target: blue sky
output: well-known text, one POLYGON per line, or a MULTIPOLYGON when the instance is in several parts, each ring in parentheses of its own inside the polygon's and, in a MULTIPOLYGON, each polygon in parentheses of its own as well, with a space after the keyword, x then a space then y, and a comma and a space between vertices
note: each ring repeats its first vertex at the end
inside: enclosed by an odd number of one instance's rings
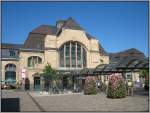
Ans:
POLYGON ((141 51, 148 57, 148 2, 3 2, 2 7, 2 43, 24 43, 30 31, 42 24, 55 25, 55 22, 60 19, 66 19, 71 16, 73 18, 89 33, 98 39, 104 49, 108 52, 118 52, 126 49, 133 48, 139 49, 141 51))

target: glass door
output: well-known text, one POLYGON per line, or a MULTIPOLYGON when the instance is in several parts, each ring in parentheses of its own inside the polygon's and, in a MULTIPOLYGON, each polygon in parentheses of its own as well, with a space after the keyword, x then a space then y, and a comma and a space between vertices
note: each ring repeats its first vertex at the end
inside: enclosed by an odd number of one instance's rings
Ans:
POLYGON ((40 77, 34 77, 34 90, 39 91, 40 89, 40 77))

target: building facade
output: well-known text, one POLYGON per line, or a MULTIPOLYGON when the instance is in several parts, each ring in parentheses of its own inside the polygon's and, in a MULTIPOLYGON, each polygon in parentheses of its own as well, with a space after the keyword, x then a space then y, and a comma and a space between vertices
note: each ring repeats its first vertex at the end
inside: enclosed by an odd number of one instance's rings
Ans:
MULTIPOLYGON (((61 72, 68 73, 71 71, 77 72, 85 68, 92 69, 99 65, 103 60, 103 64, 109 64, 109 56, 108 56, 98 40, 85 31, 75 20, 70 17, 66 20, 61 20, 57 21, 55 26, 47 25, 42 25, 36 28, 29 33, 27 38, 24 44, 9 44, 3 43, 1 47, 2 49, 2 80, 14 80, 14 82, 19 83, 25 78, 28 78, 30 85, 30 90, 34 89, 36 85, 40 84, 41 78, 40 80, 40 75, 43 71, 44 67, 47 63, 51 64, 52 67, 61 72)), ((77 75, 79 73, 77 73, 73 75, 77 75)), ((64 80, 65 82, 65 77, 64 80)))

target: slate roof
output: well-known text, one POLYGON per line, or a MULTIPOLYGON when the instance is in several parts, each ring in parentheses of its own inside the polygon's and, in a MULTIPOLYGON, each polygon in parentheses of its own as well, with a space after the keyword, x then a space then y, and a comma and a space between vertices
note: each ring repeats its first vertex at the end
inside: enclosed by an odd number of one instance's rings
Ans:
POLYGON ((23 48, 23 44, 18 44, 6 43, 1 43, 1 48, 6 49, 18 49, 23 48))
POLYGON ((46 25, 40 25, 40 26, 31 31, 30 33, 35 34, 33 33, 37 34, 48 35, 56 35, 57 30, 58 30, 56 26, 46 25))
POLYGON ((136 49, 132 48, 130 49, 116 53, 109 53, 110 61, 110 63, 106 65, 107 64, 101 64, 96 67, 94 71, 94 73, 108 74, 114 72, 120 72, 127 69, 141 69, 145 68, 148 69, 149 67, 149 61, 148 59, 143 53, 136 49))
POLYGON ((83 30, 83 28, 71 17, 69 17, 64 23, 64 25, 62 27, 69 29, 79 30, 83 30))
POLYGON ((149 62, 147 58, 145 57, 146 58, 141 58, 132 56, 128 56, 127 58, 121 60, 118 66, 116 67, 119 69, 125 69, 123 68, 128 69, 135 69, 148 68, 144 66, 146 65, 144 64, 149 64, 149 62))
POLYGON ((38 34, 30 33, 28 36, 28 37, 25 42, 23 46, 24 49, 31 49, 44 50, 44 39, 45 35, 43 34, 38 34))
POLYGON ((101 45, 99 42, 99 49, 100 55, 109 55, 107 53, 101 45))
POLYGON ((94 70, 93 68, 83 68, 80 72, 81 75, 89 75, 93 74, 94 70))
POLYGON ((97 39, 88 33, 86 33, 87 38, 90 39, 97 39))
MULTIPOLYGON (((44 50, 44 37, 47 35, 56 35, 56 36, 60 34, 62 30, 62 29, 63 28, 77 30, 83 30, 83 28, 71 17, 70 17, 66 20, 59 20, 55 23, 63 22, 63 23, 62 28, 56 28, 58 27, 57 26, 57 24, 56 26, 48 25, 41 25, 38 27, 32 30, 29 34, 26 40, 22 46, 21 44, 21 48, 26 49, 31 49, 44 50)), ((100 44, 99 45, 100 54, 104 55, 105 54, 107 53, 105 51, 100 44)), ((88 33, 86 33, 86 35, 89 40, 91 39, 95 39, 95 37, 94 37, 88 33)), ((7 47, 9 46, 9 48, 18 48, 18 46, 17 46, 18 44, 14 45, 8 44, 7 47)))
POLYGON ((134 48, 130 48, 132 49, 128 49, 120 52, 114 53, 109 53, 110 58, 109 56, 110 60, 110 62, 117 62, 130 56, 132 57, 141 58, 145 58, 144 52, 143 54, 141 51, 140 51, 134 48))

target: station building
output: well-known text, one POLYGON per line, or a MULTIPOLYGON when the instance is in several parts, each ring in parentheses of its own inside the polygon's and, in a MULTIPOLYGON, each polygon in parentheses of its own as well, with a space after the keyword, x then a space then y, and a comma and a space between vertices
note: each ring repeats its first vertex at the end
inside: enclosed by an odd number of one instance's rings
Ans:
MULTIPOLYGON (((34 29, 29 33, 27 38, 24 44, 11 44, 3 43, 1 49, 2 47, 2 80, 11 79, 17 82, 20 82, 24 76, 27 78, 29 78, 30 84, 34 84, 32 88, 30 89, 34 89, 34 85, 39 84, 40 84, 40 73, 42 73, 45 65, 48 63, 51 64, 52 68, 54 68, 63 74, 69 74, 74 72, 74 75, 78 75, 80 71, 84 68, 92 69, 99 65, 101 60, 102 60, 104 64, 109 64, 109 57, 105 52, 100 43, 97 39, 85 31, 73 18, 70 17, 66 20, 59 20, 57 21, 55 26, 49 25, 42 25, 34 29)), ((65 82, 67 78, 63 78, 65 82)))
MULTIPOLYGON (((144 61, 143 65, 146 65, 148 68, 148 60, 145 59, 145 55, 139 51, 135 49, 130 49, 126 51, 115 54, 111 54, 106 52, 101 45, 98 39, 94 37, 90 34, 85 31, 73 18, 70 17, 66 20, 58 20, 55 26, 49 25, 42 25, 34 29, 29 33, 27 38, 24 44, 18 44, 2 43, 1 49, 2 51, 2 59, 1 57, 2 63, 2 81, 7 80, 13 81, 17 84, 20 84, 26 77, 28 80, 28 84, 30 84, 30 90, 40 89, 41 79, 41 75, 45 66, 49 63, 52 67, 58 71, 60 76, 62 76, 62 87, 67 88, 77 83, 83 88, 84 85, 85 75, 95 75, 96 78, 101 79, 104 83, 104 81, 109 78, 105 75, 110 75, 114 70, 112 69, 116 66, 119 67, 120 61, 128 62, 123 59, 127 59, 128 56, 131 56, 132 62, 128 61, 130 65, 136 61, 133 57, 145 60, 138 60, 139 61, 138 65, 144 61), (106 72, 104 74, 100 72, 106 72)), ((139 79, 139 75, 137 73, 133 75, 134 81, 139 79)), ((115 73, 119 71, 115 70, 115 73)))

